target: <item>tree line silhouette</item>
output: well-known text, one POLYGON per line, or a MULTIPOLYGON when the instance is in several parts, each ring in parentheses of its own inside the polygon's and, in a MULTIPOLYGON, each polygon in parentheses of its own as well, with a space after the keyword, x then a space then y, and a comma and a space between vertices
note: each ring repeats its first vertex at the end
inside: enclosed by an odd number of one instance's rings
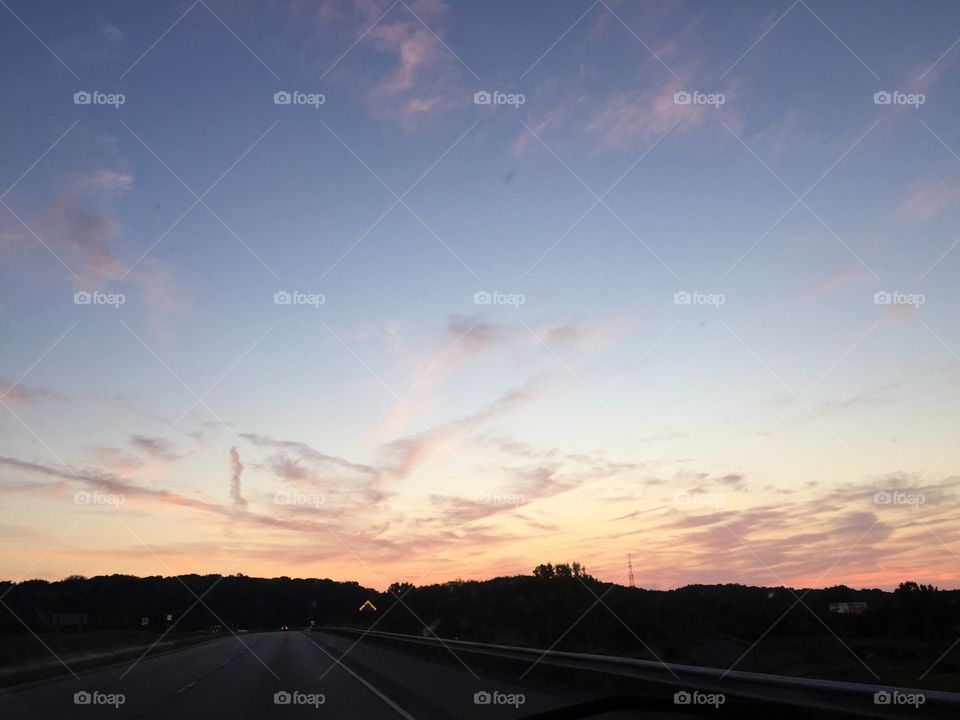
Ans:
POLYGON ((726 585, 692 585, 673 590, 648 590, 599 581, 577 562, 539 565, 529 575, 418 586, 395 582, 384 592, 330 579, 254 578, 241 575, 190 575, 171 577, 100 576, 91 578, 75 576, 59 581, 0 582, 0 594, 8 610, 0 609, 0 635, 33 632, 79 632, 101 629, 144 629, 152 631, 208 631, 220 624, 233 631, 321 626, 375 627, 382 631, 524 645, 648 657, 651 653, 668 660, 683 660, 691 644, 720 633, 752 642, 763 635, 765 644, 829 635, 825 625, 844 640, 875 639, 896 644, 905 639, 929 641, 947 646, 960 636, 960 592, 904 581, 894 592, 841 586, 819 589, 726 585), (865 612, 842 615, 830 611, 830 603, 866 602, 865 612), (84 626, 58 627, 64 618, 86 613, 84 626), (367 599, 377 607, 376 611, 359 609, 367 599))

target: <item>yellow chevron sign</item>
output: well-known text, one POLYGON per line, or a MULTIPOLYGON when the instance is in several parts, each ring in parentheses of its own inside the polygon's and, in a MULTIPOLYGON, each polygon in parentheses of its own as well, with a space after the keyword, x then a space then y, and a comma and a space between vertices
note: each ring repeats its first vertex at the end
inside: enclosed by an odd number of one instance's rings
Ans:
POLYGON ((371 601, 367 600, 359 607, 359 611, 362 612, 368 608, 372 609, 373 611, 377 610, 374 604, 371 601))

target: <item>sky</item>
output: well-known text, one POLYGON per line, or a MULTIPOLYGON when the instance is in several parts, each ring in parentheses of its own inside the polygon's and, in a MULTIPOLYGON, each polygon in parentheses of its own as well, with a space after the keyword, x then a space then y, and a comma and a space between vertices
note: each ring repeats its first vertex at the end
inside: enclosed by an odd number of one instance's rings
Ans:
POLYGON ((960 588, 960 301, 960 8, 954 2, 765 2, 318 0, 69 3, 2 0, 0 15, 0 578, 210 573, 351 579, 371 587, 524 574, 541 562, 578 561, 600 579, 626 584, 628 556, 639 586, 667 589, 693 583, 893 588, 904 579, 960 588))

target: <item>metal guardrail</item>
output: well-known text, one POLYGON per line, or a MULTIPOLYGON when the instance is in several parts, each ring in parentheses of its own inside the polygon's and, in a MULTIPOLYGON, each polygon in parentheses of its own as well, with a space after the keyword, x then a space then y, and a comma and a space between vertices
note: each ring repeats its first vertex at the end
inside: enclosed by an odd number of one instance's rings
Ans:
POLYGON ((403 643, 415 644, 507 659, 621 676, 670 685, 682 690, 721 693, 727 696, 875 718, 960 718, 960 693, 849 682, 812 679, 652 661, 616 656, 549 650, 516 646, 343 628, 322 628, 321 630, 403 643))

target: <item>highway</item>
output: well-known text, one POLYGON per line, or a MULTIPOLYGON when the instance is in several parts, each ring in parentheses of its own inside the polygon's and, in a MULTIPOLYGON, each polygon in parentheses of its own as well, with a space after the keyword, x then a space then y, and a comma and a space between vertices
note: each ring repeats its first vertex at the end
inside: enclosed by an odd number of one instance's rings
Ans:
MULTIPOLYGON (((0 719, 53 720, 80 718, 208 720, 256 718, 347 718, 351 720, 463 720, 502 718, 552 717, 559 710, 603 700, 601 695, 564 689, 539 681, 506 679, 478 671, 477 651, 529 663, 542 658, 543 651, 453 640, 443 641, 379 633, 362 638, 359 632, 276 631, 220 637, 202 644, 84 672, 78 678, 69 674, 0 690, 0 719), (423 643, 458 651, 441 662, 416 650, 423 643)), ((956 718, 960 694, 926 691, 919 705, 875 705, 874 686, 738 673, 710 679, 719 671, 673 664, 673 683, 658 664, 622 658, 551 652, 550 663, 576 669, 630 674, 632 689, 645 694, 642 711, 621 708, 619 712, 560 714, 555 717, 649 718, 704 717, 764 718, 776 715, 782 718, 832 717, 850 712, 885 718, 956 718), (701 707, 675 705, 675 690, 700 687, 701 707), (785 711, 789 695, 798 707, 785 711), (753 704, 743 705, 743 698, 754 698, 753 704), (708 699, 721 698, 716 706, 708 699)))
POLYGON ((227 636, 196 646, 145 659, 135 665, 129 662, 80 674, 80 681, 69 675, 0 691, 0 717, 5 719, 134 718, 143 719, 240 718, 349 718, 359 720, 426 718, 442 720, 524 716, 567 705, 584 697, 555 695, 481 676, 479 681, 468 668, 429 661, 410 654, 366 643, 358 644, 340 665, 334 662, 353 643, 353 639, 325 633, 290 631, 227 636), (503 702, 522 692, 523 705, 475 705, 474 693, 487 691, 503 702), (90 704, 75 704, 75 693, 82 700, 89 698, 90 704), (276 704, 289 696, 276 693, 289 693, 290 704, 276 704))

